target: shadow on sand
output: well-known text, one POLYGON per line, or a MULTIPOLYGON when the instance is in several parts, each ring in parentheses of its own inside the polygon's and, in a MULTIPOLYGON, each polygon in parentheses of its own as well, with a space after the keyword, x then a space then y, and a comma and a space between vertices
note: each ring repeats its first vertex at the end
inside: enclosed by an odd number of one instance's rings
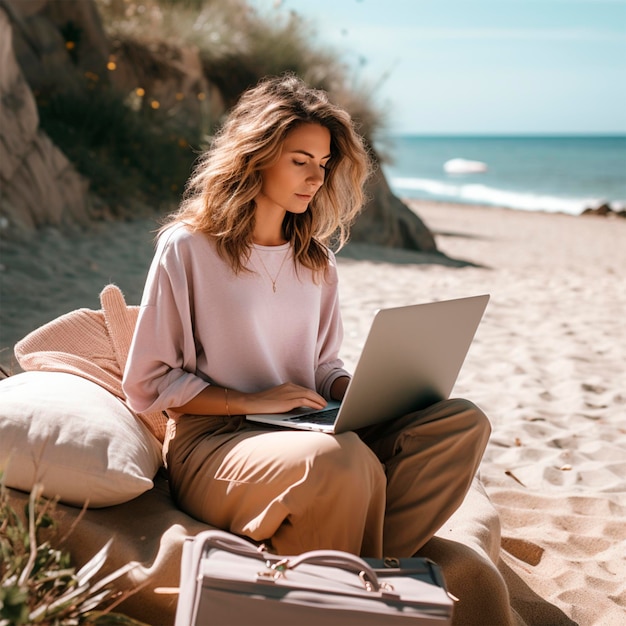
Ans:
POLYGON ((390 248, 378 245, 350 242, 338 253, 337 258, 358 261, 365 261, 403 265, 439 265, 458 268, 471 267, 489 269, 485 266, 461 259, 456 259, 441 252, 425 252, 396 248, 390 248))

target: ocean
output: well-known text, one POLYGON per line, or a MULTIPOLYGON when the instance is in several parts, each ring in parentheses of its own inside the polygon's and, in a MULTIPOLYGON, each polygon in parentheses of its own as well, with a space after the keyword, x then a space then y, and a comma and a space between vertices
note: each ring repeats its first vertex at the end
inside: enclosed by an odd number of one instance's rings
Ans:
POLYGON ((517 209, 580 214, 584 209, 607 203, 615 210, 626 209, 626 136, 610 136, 510 137, 395 136, 386 138, 382 148, 391 160, 382 166, 394 193, 401 197, 501 206, 517 209), (447 162, 451 170, 456 165, 456 172, 448 172, 443 168, 447 162), (467 172, 471 166, 480 171, 467 172))

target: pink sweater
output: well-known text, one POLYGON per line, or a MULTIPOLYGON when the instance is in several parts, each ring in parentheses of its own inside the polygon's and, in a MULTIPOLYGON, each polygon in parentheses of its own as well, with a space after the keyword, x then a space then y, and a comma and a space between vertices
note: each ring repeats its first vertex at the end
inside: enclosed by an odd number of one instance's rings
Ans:
POLYGON ((132 408, 138 412, 160 411, 185 404, 211 383, 245 392, 255 392, 289 381, 314 389, 329 400, 331 386, 336 378, 347 375, 338 354, 343 335, 337 292, 338 280, 335 259, 331 252, 327 276, 315 283, 310 269, 294 266, 290 244, 274 247, 254 246, 248 265, 252 271, 236 275, 217 253, 214 244, 203 234, 190 232, 184 225, 176 224, 162 234, 148 275, 123 380, 123 389, 132 408), (272 288, 272 278, 276 284, 276 292, 272 288))

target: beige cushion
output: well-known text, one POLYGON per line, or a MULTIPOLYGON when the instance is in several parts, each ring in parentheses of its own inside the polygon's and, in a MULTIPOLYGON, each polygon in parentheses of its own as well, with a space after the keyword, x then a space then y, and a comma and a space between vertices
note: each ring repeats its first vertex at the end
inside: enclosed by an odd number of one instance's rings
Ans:
POLYGON ((0 381, 0 468, 7 486, 29 492, 35 482, 43 483, 45 497, 58 496, 63 503, 80 506, 87 502, 89 507, 104 507, 129 501, 153 487, 153 479, 161 464, 160 443, 118 398, 97 384, 79 376, 62 372, 33 371, 21 373, 0 381))

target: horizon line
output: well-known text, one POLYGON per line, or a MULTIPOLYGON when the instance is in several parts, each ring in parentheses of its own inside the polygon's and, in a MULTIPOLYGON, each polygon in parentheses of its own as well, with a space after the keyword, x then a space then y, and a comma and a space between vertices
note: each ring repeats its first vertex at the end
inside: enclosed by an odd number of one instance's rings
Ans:
POLYGON ((388 137, 392 136, 435 137, 465 137, 472 138, 483 137, 538 138, 616 138, 622 138, 626 139, 626 131, 604 132, 585 132, 581 131, 563 132, 543 132, 539 131, 531 132, 524 132, 506 131, 502 132, 494 131, 487 131, 479 132, 475 131, 441 132, 401 131, 394 130, 392 131, 382 131, 379 135, 388 137))

